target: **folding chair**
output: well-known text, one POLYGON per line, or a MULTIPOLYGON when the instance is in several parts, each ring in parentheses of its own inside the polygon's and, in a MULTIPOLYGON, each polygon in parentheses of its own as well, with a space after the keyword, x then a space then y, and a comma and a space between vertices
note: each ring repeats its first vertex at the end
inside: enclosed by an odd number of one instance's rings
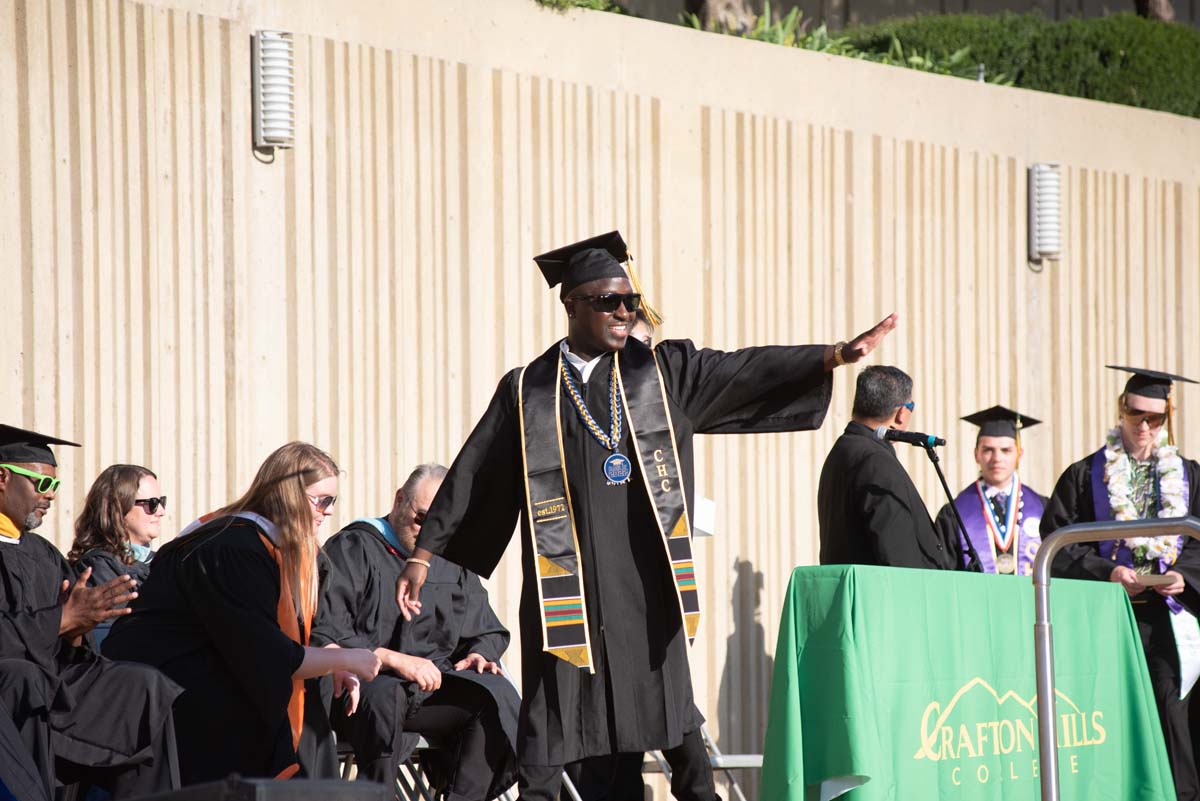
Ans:
MULTIPOLYGON (((405 801, 439 801, 440 795, 429 784, 420 768, 419 762, 421 752, 433 747, 421 736, 411 756, 400 764, 393 792, 396 798, 405 801)), ((352 747, 347 743, 338 742, 338 755, 342 780, 351 780, 354 766, 354 755, 352 747)))
MULTIPOLYGON (((729 786, 739 801, 748 801, 732 771, 738 769, 762 769, 762 754, 723 754, 705 727, 701 726, 701 732, 712 768, 723 773, 729 786)), ((644 764, 643 772, 661 772, 669 782, 671 775, 670 768, 661 752, 656 750, 649 752, 652 761, 644 764)))

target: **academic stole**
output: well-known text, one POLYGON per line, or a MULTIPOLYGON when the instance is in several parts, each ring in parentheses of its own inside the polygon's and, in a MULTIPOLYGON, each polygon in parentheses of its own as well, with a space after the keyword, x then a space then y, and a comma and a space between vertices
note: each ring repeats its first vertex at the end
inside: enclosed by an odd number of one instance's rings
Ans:
MULTIPOLYGON (((594 671, 573 503, 570 495, 563 452, 561 409, 561 348, 557 344, 522 370, 517 384, 523 461, 525 470, 526 514, 536 558, 544 650, 578 667, 594 671)), ((681 614, 690 644, 694 639, 700 615, 688 513, 673 431, 660 372, 652 350, 633 348, 626 351, 626 359, 614 352, 617 378, 643 480, 667 554, 681 614)))
MULTIPOLYGON (((281 552, 267 536, 260 533, 260 538, 277 563, 280 573, 280 593, 277 608, 277 621, 282 631, 288 638, 305 647, 309 641, 311 622, 305 620, 302 633, 295 600, 288 576, 284 570, 281 552)), ((303 727, 305 688, 305 683, 303 679, 292 678, 292 690, 287 709, 287 715, 292 734, 293 748, 298 748, 303 727)), ((299 771, 300 765, 295 762, 276 775, 275 779, 289 779, 299 771)))

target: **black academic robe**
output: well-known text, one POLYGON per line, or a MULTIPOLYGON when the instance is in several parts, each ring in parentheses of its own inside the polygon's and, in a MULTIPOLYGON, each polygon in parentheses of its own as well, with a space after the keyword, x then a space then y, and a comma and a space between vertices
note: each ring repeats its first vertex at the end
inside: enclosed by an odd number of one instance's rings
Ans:
MULTIPOLYGON (((493 674, 454 670, 454 663, 474 652, 498 664, 509 644, 509 633, 494 613, 478 575, 438 557, 433 558, 421 596, 422 613, 405 622, 395 601, 396 586, 407 557, 389 543, 369 522, 354 522, 326 541, 321 567, 321 602, 317 623, 313 631, 313 644, 337 643, 343 647, 373 649, 379 647, 430 660, 444 673, 442 689, 449 689, 456 681, 481 685, 492 698, 512 748, 509 767, 515 767, 517 720, 521 700, 509 678, 493 674)), ((404 708, 378 706, 395 714, 377 714, 380 740, 388 741, 405 723, 396 716, 412 717, 432 692, 421 690, 414 682, 403 681, 404 708)), ((417 735, 408 735, 395 757, 403 762, 415 745, 417 735)), ((512 784, 511 770, 497 770, 499 791, 512 784)), ((374 693, 376 683, 384 693, 387 682, 374 682, 363 686, 363 693, 374 693)))
MULTIPOLYGON (((1047 504, 1040 528, 1043 540, 1058 529, 1074 523, 1096 521, 1090 469, 1092 455, 1070 465, 1061 475, 1047 504)), ((1116 563, 1099 555, 1099 543, 1081 543, 1064 547, 1056 556, 1052 565, 1052 575, 1065 577, 1108 581, 1116 563)), ((1183 574, 1187 587, 1177 600, 1194 615, 1200 616, 1200 542, 1188 537, 1172 569, 1183 574)), ((1200 464, 1193 460, 1183 459, 1184 469, 1187 475, 1190 489, 1189 514, 1200 517, 1200 464)))
MULTIPOLYGON (((234 771, 246 777, 273 777, 298 762, 301 776, 325 773, 331 765, 332 740, 313 743, 302 739, 301 750, 311 746, 312 752, 297 754, 286 709, 293 690, 292 675, 304 659, 304 648, 281 631, 277 615, 281 582, 278 565, 260 538, 260 529, 248 520, 222 517, 164 546, 155 557, 150 577, 140 589, 131 614, 118 620, 104 644, 106 654, 155 666, 183 687, 175 712, 182 778, 185 784, 222 779, 234 771)), ((306 732, 312 728, 311 716, 327 738, 328 725, 312 680, 305 703, 306 732)))
POLYGON ((21 660, 0 660, 0 697, 7 700, 0 701, 0 801, 7 801, 8 797, 22 801, 50 801, 54 795, 54 758, 50 751, 49 704, 49 683, 35 664, 21 660))
MULTIPOLYGON (((96 654, 85 639, 78 647, 59 636, 62 608, 60 601, 62 581, 76 579, 65 559, 49 541, 26 531, 18 542, 0 542, 0 659, 16 668, 23 662, 31 666, 18 680, 11 670, 0 700, 11 709, 29 705, 31 696, 44 697, 53 758, 70 763, 70 780, 87 778, 89 768, 124 768, 166 759, 165 754, 174 751, 170 726, 172 705, 181 689, 157 671, 139 665, 115 663, 96 654)), ((145 790, 154 788, 135 784, 133 789, 145 790)))
MULTIPOLYGON (((123 575, 130 575, 136 582, 139 588, 148 577, 151 569, 150 563, 137 560, 126 564, 110 551, 96 548, 85 552, 72 566, 77 574, 90 567, 92 572, 89 578, 89 586, 100 586, 123 575)), ((92 633, 93 641, 98 651, 103 652, 103 642, 112 628, 112 620, 97 626, 92 633)))
MULTIPOLYGON (((1163 598, 1150 588, 1131 599, 1173 773, 1177 797, 1182 801, 1200 798, 1200 781, 1193 752, 1188 716, 1188 700, 1179 698, 1181 676, 1170 612, 1163 598)), ((1060 477, 1048 502, 1041 523, 1042 541, 1059 529, 1070 524, 1096 521, 1091 479, 1091 455, 1069 466, 1060 477)), ((1117 562, 1099 555, 1099 543, 1081 543, 1065 546, 1056 556, 1051 566, 1053 576, 1108 581, 1117 562)), ((1185 579, 1185 590, 1175 598, 1190 614, 1200 617, 1200 542, 1188 536, 1172 568, 1185 579)), ((1200 464, 1193 460, 1182 459, 1190 490, 1189 515, 1200 516, 1200 464)))
MULTIPOLYGON (((485 576, 492 573, 521 518, 523 584, 520 608, 523 702, 518 741, 519 760, 526 765, 558 765, 594 755, 673 748, 704 722, 693 701, 686 640, 669 564, 632 445, 627 415, 618 451, 632 458, 633 474, 627 484, 608 486, 602 467, 610 452, 590 435, 564 391, 561 402, 562 444, 579 545, 595 671, 593 675, 543 651, 535 559, 524 510, 525 496, 517 392, 518 369, 503 377, 492 401, 451 467, 423 525, 418 545, 485 576)), ((766 347, 727 352, 695 348, 690 341, 664 341, 654 347, 673 423, 689 508, 693 499, 693 439, 694 434, 796 431, 819 427, 829 406, 832 382, 823 365, 824 346, 766 347)), ((585 383, 574 373, 593 418, 607 428, 612 355, 605 354, 585 383)), ((625 350, 646 347, 630 338, 625 350)), ((701 612, 722 615, 718 608, 701 612)))
MULTIPOLYGON (((955 501, 960 515, 977 553, 983 554, 992 535, 987 525, 982 519, 976 487, 976 482, 972 482, 956 496, 955 501)), ((964 570, 968 568, 969 554, 958 526, 958 520, 949 502, 942 506, 934 520, 935 529, 943 542, 957 553, 956 568, 964 570)), ((1036 548, 1040 543, 1040 523, 1040 517, 1035 520, 1028 517, 1022 517, 1020 540, 1023 553, 1018 558, 1017 575, 1031 575, 1033 559, 1036 555, 1036 548), (1037 543, 1031 542, 1036 532, 1037 543)), ((1030 507, 1021 514, 1028 515, 1032 509, 1044 510, 1047 499, 1022 481, 1021 488, 1023 506, 1030 507)), ((994 563, 990 555, 980 557, 984 572, 995 573, 994 563)))
POLYGON ((953 570, 958 562, 958 548, 937 532, 922 498, 889 443, 878 439, 868 426, 852 421, 834 444, 822 468, 817 498, 820 533, 820 564, 858 564, 953 570))

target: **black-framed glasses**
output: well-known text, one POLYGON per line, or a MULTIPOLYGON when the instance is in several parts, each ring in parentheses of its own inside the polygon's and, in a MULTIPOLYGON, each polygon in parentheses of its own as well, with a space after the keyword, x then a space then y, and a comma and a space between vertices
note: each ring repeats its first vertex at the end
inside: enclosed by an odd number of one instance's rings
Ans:
POLYGON ((134 499, 134 506, 139 506, 143 508, 147 514, 154 515, 161 506, 165 512, 167 497, 166 495, 159 497, 154 497, 143 499, 134 499))
POLYGON ((638 293, 606 293, 598 295, 583 295, 566 298, 569 301, 587 301, 593 310, 600 313, 613 313, 623 304, 626 310, 630 312, 636 312, 641 306, 642 296, 638 293))
POLYGON ((24 476, 30 479, 33 483, 38 494, 47 494, 56 491, 61 483, 61 479, 35 472, 10 464, 0 464, 0 468, 5 468, 16 474, 24 476))
POLYGON ((418 510, 410 501, 409 505, 413 516, 413 522, 416 527, 421 527, 427 518, 428 510, 418 510))
POLYGON ((314 496, 305 494, 306 496, 317 510, 324 512, 328 511, 337 501, 337 495, 314 496))

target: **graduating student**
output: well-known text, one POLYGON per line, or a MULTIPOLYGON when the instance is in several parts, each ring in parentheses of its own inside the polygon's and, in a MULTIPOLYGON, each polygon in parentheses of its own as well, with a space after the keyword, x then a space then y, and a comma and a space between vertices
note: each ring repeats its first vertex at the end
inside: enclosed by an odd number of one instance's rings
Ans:
MULTIPOLYGON (((1200 613, 1200 544, 1188 537, 1146 537, 1067 545, 1054 559, 1053 575, 1121 583, 1130 596, 1148 666, 1179 801, 1200 799, 1200 786, 1190 738, 1187 698, 1199 667, 1191 653, 1198 637, 1196 615, 1200 613)), ((1172 382, 1197 383, 1181 376, 1147 369, 1109 366, 1132 374, 1118 400, 1119 420, 1100 449, 1068 467, 1057 482, 1040 525, 1043 539, 1061 527, 1080 522, 1200 516, 1200 463, 1182 457, 1174 443, 1172 382)))
POLYGON ((55 546, 33 532, 49 512, 60 483, 52 445, 77 445, 68 441, 0 424, 0 698, 42 775, 63 784, 95 784, 107 788, 116 797, 127 797, 179 787, 170 709, 180 689, 159 672, 141 665, 115 663, 94 653, 87 636, 96 625, 128 612, 121 607, 135 596, 132 578, 123 574, 98 587, 89 587, 87 569, 78 580, 55 546))
MULTIPOLYGON (((175 708, 182 778, 185 784, 221 779, 234 771, 246 777, 287 777, 319 773, 315 766, 331 761, 333 741, 307 743, 311 750, 302 754, 301 734, 308 716, 326 717, 318 700, 305 690, 305 679, 335 672, 339 693, 356 684, 346 671, 370 680, 379 669, 379 660, 370 650, 307 647, 317 601, 317 532, 336 500, 339 472, 332 458, 312 445, 293 441, 272 453, 259 469, 249 489, 238 501, 197 521, 157 553, 152 572, 130 614, 116 623, 104 646, 107 654, 156 666, 184 688, 175 708)), ((328 731, 327 720, 316 731, 328 731)))
POLYGON ((569 333, 529 365, 509 372, 454 463, 433 504, 397 589, 406 615, 421 611, 420 591, 435 553, 485 576, 495 568, 521 516, 523 584, 521 606, 523 701, 518 736, 519 782, 523 799, 556 798, 563 764, 595 755, 663 749, 673 769, 672 791, 679 799, 712 799, 715 795, 712 773, 699 729, 703 719, 694 704, 686 649, 697 630, 700 615, 691 547, 692 437, 696 434, 810 430, 819 426, 828 408, 835 365, 864 358, 895 325, 894 315, 852 341, 831 346, 760 347, 727 352, 696 348, 690 341, 662 341, 652 350, 628 336, 642 299, 625 271, 626 247, 617 231, 536 257, 549 286, 558 286, 569 333))
POLYGON ((858 375, 851 420, 827 456, 820 477, 817 496, 821 564, 857 564, 936 569, 954 569, 958 561, 956 543, 944 539, 935 529, 923 500, 897 456, 891 443, 876 436, 879 429, 907 430, 915 410, 912 379, 904 372, 892 366, 871 366, 858 375))
MULTIPOLYGON (((106 468, 95 480, 86 497, 83 509, 75 523, 75 538, 67 558, 77 570, 91 568, 90 586, 98 586, 120 575, 130 575, 139 585, 149 576, 153 541, 161 535, 161 520, 165 514, 166 498, 161 492, 157 476, 147 468, 135 465, 117 464, 106 468)), ((93 631, 95 645, 100 648, 111 627, 111 623, 103 623, 93 631)))
MULTIPOLYGON (((1045 498, 1022 482, 1016 470, 1022 455, 1021 432, 1041 422, 1001 406, 994 406, 962 419, 979 427, 973 456, 979 468, 979 478, 956 496, 955 503, 966 529, 966 534, 979 556, 983 572, 1025 576, 1031 575, 1033 561, 1041 541, 1039 526, 1044 512, 1045 498)), ((945 504, 936 518, 936 527, 947 542, 960 544, 964 568, 967 561, 967 549, 950 505, 945 504)))
POLYGON ((447 470, 439 464, 424 464, 415 469, 395 495, 392 509, 385 517, 358 519, 325 542, 321 581, 321 609, 313 641, 373 649, 384 665, 379 677, 363 688, 357 711, 352 714, 337 704, 332 711, 333 726, 340 739, 353 744, 359 777, 394 785, 398 764, 412 752, 418 733, 437 746, 422 762, 434 765, 454 801, 485 801, 500 794, 514 782, 516 729, 520 699, 510 680, 501 674, 499 663, 510 636, 493 611, 478 575, 438 557, 431 559, 423 596, 423 613, 410 621, 403 620, 395 600, 397 581, 447 470))

